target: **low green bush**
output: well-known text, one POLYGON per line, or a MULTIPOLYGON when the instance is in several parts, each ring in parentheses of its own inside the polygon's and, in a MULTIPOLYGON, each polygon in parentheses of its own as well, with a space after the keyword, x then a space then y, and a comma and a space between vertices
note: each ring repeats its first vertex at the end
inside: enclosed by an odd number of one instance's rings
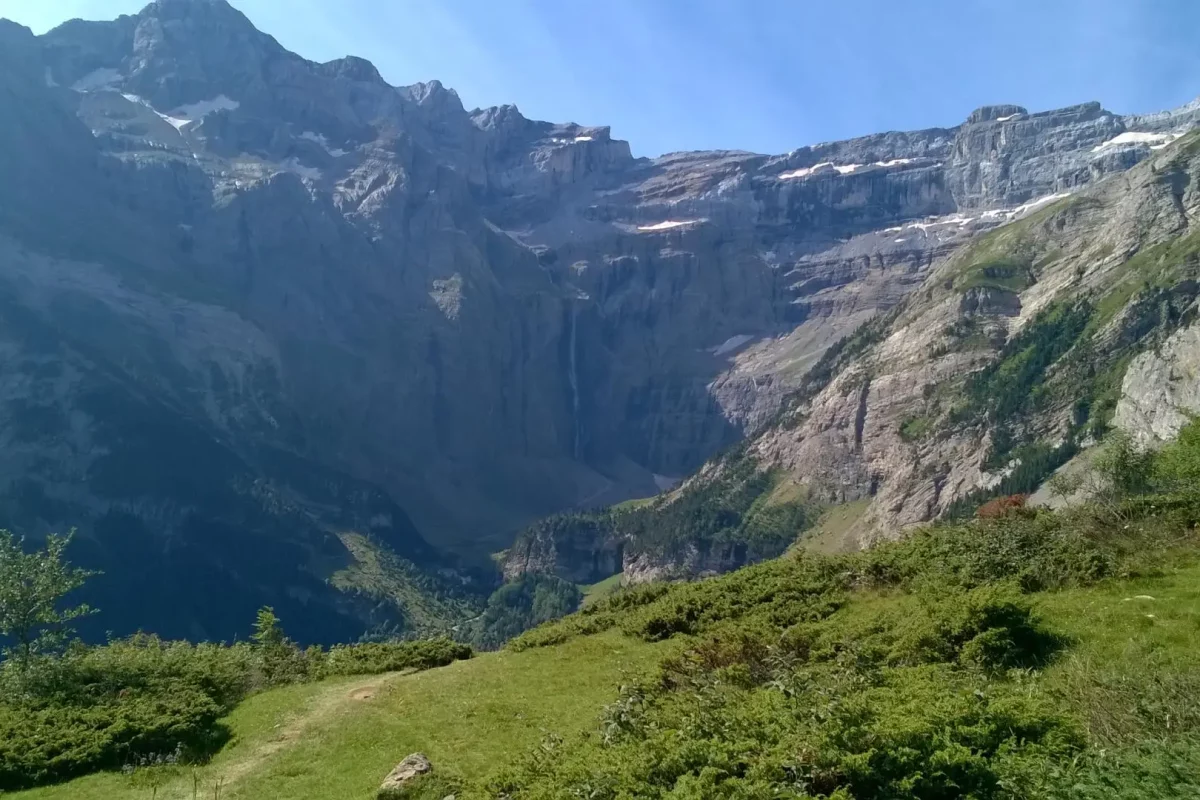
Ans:
POLYGON ((191 645, 142 635, 94 648, 76 646, 59 658, 41 658, 29 669, 18 672, 11 663, 0 670, 0 790, 9 790, 70 777, 102 769, 115 769, 149 756, 177 753, 183 759, 202 760, 217 750, 229 736, 218 720, 252 689, 255 657, 250 646, 191 645))
POLYGON ((265 687, 342 675, 372 674, 409 669, 423 670, 472 656, 471 647, 446 639, 372 643, 301 650, 285 638, 272 616, 260 625, 254 643, 227 645, 161 641, 155 636, 139 635, 97 647, 73 646, 60 656, 39 658, 29 669, 19 669, 15 662, 0 663, 0 793, 94 772, 167 759, 174 763, 202 763, 226 742, 229 734, 220 719, 249 694, 265 687))
POLYGON ((352 645, 337 645, 331 648, 325 656, 317 672, 318 676, 379 674, 393 671, 430 669, 472 657, 472 650, 470 646, 443 637, 437 639, 400 642, 367 643, 352 645))
POLYGON ((0 705, 0 787, 9 790, 64 779, 98 770, 119 768, 147 754, 180 753, 196 760, 209 756, 228 740, 228 733, 218 720, 227 710, 194 686, 181 684, 162 694, 131 693, 88 705, 0 705))

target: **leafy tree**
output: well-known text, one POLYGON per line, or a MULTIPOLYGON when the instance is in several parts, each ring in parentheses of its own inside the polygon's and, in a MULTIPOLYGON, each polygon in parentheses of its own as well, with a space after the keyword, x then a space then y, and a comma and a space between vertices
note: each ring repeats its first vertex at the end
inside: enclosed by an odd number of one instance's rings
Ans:
POLYGON ((1166 491, 1182 492, 1193 491, 1200 486, 1200 419, 1194 418, 1181 429, 1176 440, 1163 448, 1155 459, 1154 468, 1156 482, 1166 491))
POLYGON ((94 573, 71 566, 63 556, 73 534, 48 536, 43 549, 25 553, 22 541, 6 530, 0 530, 0 634, 14 644, 3 651, 5 658, 14 661, 21 670, 27 669, 35 656, 59 651, 69 640, 73 632, 71 622, 93 612, 87 605, 60 608, 62 598, 79 587, 94 573))
POLYGON ((1094 467, 1110 494, 1116 497, 1129 497, 1150 492, 1154 468, 1155 453, 1140 444, 1127 432, 1115 429, 1106 439, 1094 463, 1094 467))

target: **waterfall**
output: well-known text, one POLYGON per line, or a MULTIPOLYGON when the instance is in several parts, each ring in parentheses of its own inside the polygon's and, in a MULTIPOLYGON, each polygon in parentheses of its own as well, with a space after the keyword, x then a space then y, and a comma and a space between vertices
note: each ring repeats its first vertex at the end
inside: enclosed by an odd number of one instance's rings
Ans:
POLYGON ((573 429, 573 454, 576 460, 581 459, 581 430, 579 385, 577 371, 577 311, 575 303, 571 303, 569 353, 569 383, 572 399, 573 415, 572 419, 573 429))

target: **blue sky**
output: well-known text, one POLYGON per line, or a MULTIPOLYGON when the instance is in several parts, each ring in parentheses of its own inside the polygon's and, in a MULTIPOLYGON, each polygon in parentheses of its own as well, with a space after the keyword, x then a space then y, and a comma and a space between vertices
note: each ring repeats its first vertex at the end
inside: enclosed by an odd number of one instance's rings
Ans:
MULTIPOLYGON (((512 102, 532 118, 612 125, 614 137, 629 139, 636 155, 652 155, 680 149, 727 148, 779 153, 801 145, 879 131, 957 124, 978 104, 1012 102, 1038 110, 1095 99, 1116 112, 1146 112, 1178 105, 1200 95, 1200 0, 680 0, 232 0, 259 27, 302 56, 321 61, 352 53, 372 60, 391 83, 406 84, 436 78, 458 91, 468 108, 512 102)), ((110 18, 139 10, 145 0, 0 0, 0 14, 41 32, 71 17, 110 18)))

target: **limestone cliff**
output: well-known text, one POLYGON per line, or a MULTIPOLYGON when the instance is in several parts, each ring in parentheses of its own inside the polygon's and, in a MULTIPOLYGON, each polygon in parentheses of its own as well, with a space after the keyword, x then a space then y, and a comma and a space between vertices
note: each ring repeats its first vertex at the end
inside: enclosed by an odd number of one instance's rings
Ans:
POLYGON ((870 506, 845 545, 900 535, 906 527, 946 514, 957 501, 991 491, 1030 491, 1054 468, 1113 424, 1161 439, 1174 434, 1195 402, 1191 370, 1200 249, 1196 232, 1200 216, 1200 147, 1194 134, 1131 170, 1044 208, 972 241, 967 247, 933 267, 922 286, 908 297, 872 346, 843 365, 814 397, 797 399, 782 422, 761 434, 751 446, 761 464, 779 467, 831 503, 869 497, 870 506))

